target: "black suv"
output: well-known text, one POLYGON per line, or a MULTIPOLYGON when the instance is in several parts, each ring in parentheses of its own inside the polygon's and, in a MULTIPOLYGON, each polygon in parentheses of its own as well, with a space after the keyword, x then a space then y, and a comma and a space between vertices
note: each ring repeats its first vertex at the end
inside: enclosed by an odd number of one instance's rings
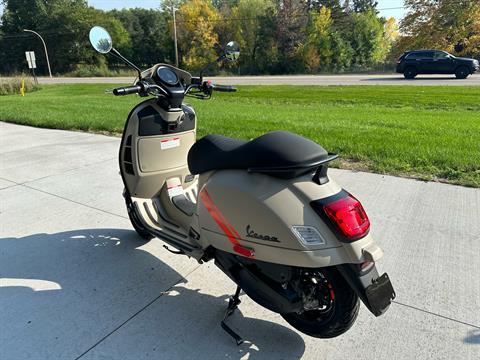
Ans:
POLYGON ((419 74, 455 74, 456 78, 460 79, 464 79, 475 72, 479 70, 479 61, 474 59, 456 57, 444 51, 432 50, 417 50, 406 52, 398 59, 396 71, 398 73, 403 73, 406 79, 413 79, 419 74))

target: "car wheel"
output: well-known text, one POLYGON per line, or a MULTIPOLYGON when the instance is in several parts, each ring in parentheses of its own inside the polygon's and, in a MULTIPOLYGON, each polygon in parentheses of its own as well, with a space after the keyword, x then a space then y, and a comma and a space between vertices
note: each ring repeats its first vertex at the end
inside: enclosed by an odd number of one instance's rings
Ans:
POLYGON ((455 72, 455 75, 457 79, 466 79, 469 75, 469 70, 467 67, 463 66, 458 68, 457 68, 455 72))
POLYGON ((413 67, 407 67, 404 72, 404 77, 407 79, 413 79, 417 76, 417 72, 415 68, 413 67))

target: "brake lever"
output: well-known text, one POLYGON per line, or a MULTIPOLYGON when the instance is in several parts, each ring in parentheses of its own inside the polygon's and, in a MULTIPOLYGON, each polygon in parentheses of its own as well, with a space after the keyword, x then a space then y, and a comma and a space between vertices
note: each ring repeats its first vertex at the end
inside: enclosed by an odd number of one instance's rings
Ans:
POLYGON ((184 96, 194 98, 202 100, 207 100, 211 98, 211 95, 206 95, 202 93, 189 93, 191 94, 187 94, 184 96))
POLYGON ((211 98, 211 92, 207 93, 205 91, 203 86, 199 86, 198 84, 192 84, 187 87, 187 88, 185 92, 185 97, 189 97, 198 99, 203 100, 207 100, 211 98), (198 90, 195 92, 190 92, 193 90, 198 90))
POLYGON ((106 94, 113 94, 113 90, 115 89, 105 89, 104 92, 106 94))

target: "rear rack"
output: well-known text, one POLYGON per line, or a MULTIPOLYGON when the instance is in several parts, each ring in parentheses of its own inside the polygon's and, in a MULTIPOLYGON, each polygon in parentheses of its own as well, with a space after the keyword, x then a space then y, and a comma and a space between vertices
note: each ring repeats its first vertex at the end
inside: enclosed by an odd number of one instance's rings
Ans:
MULTIPOLYGON (((293 166, 281 167, 264 167, 248 168, 247 172, 254 173, 260 173, 284 179, 290 179, 306 173, 313 169, 318 167, 316 175, 321 168, 328 168, 324 165, 338 158, 338 154, 332 153, 328 153, 327 158, 311 163, 306 163, 298 165, 293 166)), ((326 171, 326 169, 322 171, 326 171)))

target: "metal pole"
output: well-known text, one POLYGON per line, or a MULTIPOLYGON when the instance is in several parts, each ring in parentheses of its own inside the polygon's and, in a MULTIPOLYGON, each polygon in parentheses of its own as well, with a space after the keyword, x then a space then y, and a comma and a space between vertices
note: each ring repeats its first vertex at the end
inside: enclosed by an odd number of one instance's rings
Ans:
POLYGON ((173 17, 174 29, 174 38, 175 56, 175 63, 177 68, 179 67, 178 50, 177 36, 176 19, 175 12, 179 9, 177 9, 172 6, 173 17))
POLYGON ((54 77, 52 75, 50 63, 47 49, 46 44, 44 40, 40 34, 32 30, 25 29, 22 31, 26 32, 30 32, 38 36, 41 40, 44 46, 45 54, 47 62, 49 74, 50 78, 54 77))

